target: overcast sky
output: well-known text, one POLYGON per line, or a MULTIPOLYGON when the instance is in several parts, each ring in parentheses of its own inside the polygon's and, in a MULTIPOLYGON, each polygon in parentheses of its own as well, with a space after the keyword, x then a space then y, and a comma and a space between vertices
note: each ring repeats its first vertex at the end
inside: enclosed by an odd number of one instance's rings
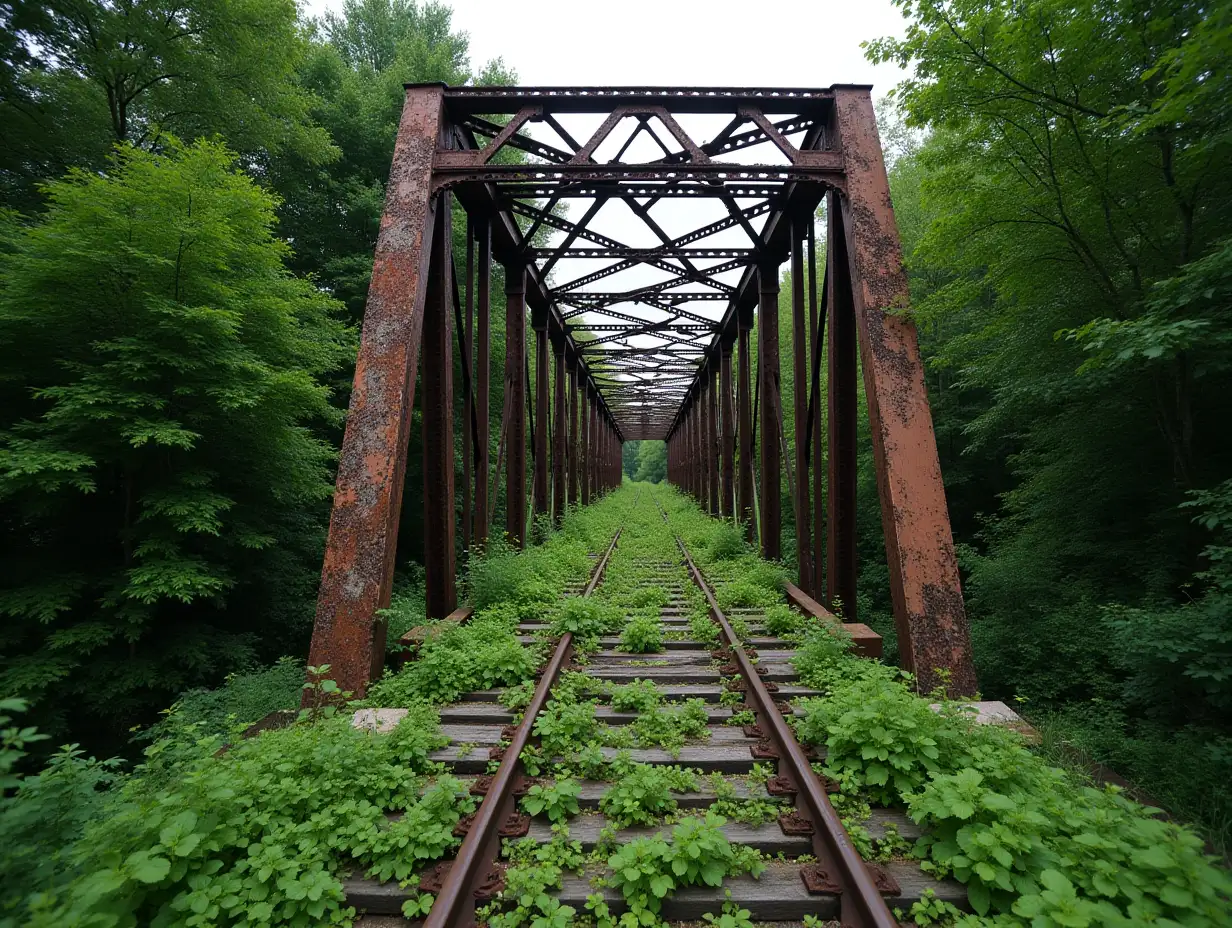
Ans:
MULTIPOLYGON (((628 84, 825 87, 833 83, 873 83, 875 97, 883 96, 904 75, 896 66, 872 66, 865 59, 859 43, 887 35, 902 35, 904 20, 888 0, 699 0, 454 0, 454 27, 469 33, 473 67, 499 55, 516 70, 521 84, 628 84)), ((341 0, 306 0, 314 14, 341 7, 341 0)))

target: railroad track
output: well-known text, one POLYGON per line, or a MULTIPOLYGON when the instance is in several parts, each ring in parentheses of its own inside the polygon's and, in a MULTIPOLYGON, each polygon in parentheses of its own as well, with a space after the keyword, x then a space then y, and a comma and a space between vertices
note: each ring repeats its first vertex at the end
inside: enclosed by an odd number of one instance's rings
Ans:
MULTIPOLYGON (((435 756, 459 776, 482 774, 492 756, 501 760, 495 775, 476 777, 471 792, 484 795, 454 860, 425 872, 418 888, 437 896, 424 928, 468 928, 476 923, 476 911, 496 899, 506 883, 503 855, 519 837, 545 847, 554 842, 550 822, 520 812, 519 800, 532 785, 552 785, 551 776, 528 777, 521 762, 524 748, 536 742, 536 723, 556 705, 552 690, 567 669, 582 669, 593 684, 594 720, 609 730, 634 729, 642 712, 614 709, 605 694, 638 681, 651 681, 665 711, 685 700, 700 700, 705 713, 705 736, 672 746, 603 747, 605 760, 697 771, 693 788, 676 793, 677 817, 698 817, 713 808, 758 807, 761 814, 745 820, 731 814, 721 831, 732 846, 759 851, 766 863, 760 875, 729 875, 720 886, 679 886, 664 899, 659 917, 669 921, 696 921, 733 903, 760 923, 800 923, 805 917, 852 926, 893 926, 892 907, 908 908, 929 889, 939 898, 962 904, 966 893, 957 883, 932 880, 913 862, 901 859, 870 867, 861 859, 810 762, 820 759, 801 747, 783 713, 793 713, 789 700, 816 694, 798 684, 791 662, 793 644, 764 632, 762 609, 734 610, 731 619, 720 608, 711 584, 737 578, 704 577, 678 535, 679 558, 658 550, 639 550, 623 560, 622 576, 667 592, 658 616, 664 639, 661 653, 633 654, 623 650, 618 634, 601 636, 593 653, 577 653, 569 633, 556 644, 520 721, 499 702, 500 691, 474 693, 441 711, 442 727, 453 743, 435 756), (691 586, 704 595, 719 636, 717 644, 694 637, 689 619, 691 586), (747 721, 752 712, 753 724, 731 725, 737 712, 747 721), (732 621, 749 631, 742 643, 732 621)), ((612 781, 577 779, 579 812, 568 819, 568 839, 587 857, 581 876, 565 872, 552 896, 582 916, 598 892, 614 916, 626 905, 620 890, 602 881, 607 855, 636 839, 673 830, 670 825, 636 827, 613 821, 600 810, 612 781)), ((370 915, 395 916, 414 889, 354 879, 345 884, 349 902, 370 915)), ((902 814, 876 809, 864 826, 874 839, 890 828, 909 840, 919 829, 902 814)), ((626 523, 597 562, 586 586, 570 591, 587 598, 598 589, 622 538, 638 549, 626 523)), ((531 621, 518 627, 523 643, 531 643, 547 624, 531 621)), ((361 925, 406 924, 405 920, 367 918, 361 925)))

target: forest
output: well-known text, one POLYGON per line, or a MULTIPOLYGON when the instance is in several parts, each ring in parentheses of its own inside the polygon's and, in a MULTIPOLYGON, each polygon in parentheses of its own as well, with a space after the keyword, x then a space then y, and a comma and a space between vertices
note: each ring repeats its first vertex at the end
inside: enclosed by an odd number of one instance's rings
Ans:
MULTIPOLYGON (((0 697, 22 700, 19 722, 49 736, 34 752, 73 742, 89 755, 137 757, 173 702, 255 715, 298 697, 365 294, 405 82, 515 84, 517 60, 473 62, 446 6, 409 0, 345 0, 339 11, 312 20, 291 0, 17 0, 0 6, 0 555, 0 697)), ((1113 767, 1226 850, 1232 824, 1232 187, 1232 2, 894 0, 908 22, 904 38, 869 41, 869 58, 899 63, 912 75, 878 105, 910 283, 983 695, 1015 705, 1044 735, 1044 749, 1113 767)), ((850 609, 894 642, 872 453, 865 439, 860 461, 860 598, 850 609)), ((422 492, 417 428, 412 431, 392 625, 415 623, 422 492)), ((661 442, 626 443, 627 478, 660 483, 666 471, 661 442)), ((795 558, 790 504, 783 507, 785 560, 795 558)), ((789 376, 781 402, 792 435, 789 376)), ((491 355, 505 356, 498 317, 491 355)), ((493 284, 495 314, 503 314, 503 285, 493 284)))

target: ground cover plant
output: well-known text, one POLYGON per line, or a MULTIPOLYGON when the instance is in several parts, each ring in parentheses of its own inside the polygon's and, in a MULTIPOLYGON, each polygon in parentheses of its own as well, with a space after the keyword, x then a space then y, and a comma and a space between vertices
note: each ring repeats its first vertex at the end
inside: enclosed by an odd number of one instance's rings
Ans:
MULTIPOLYGON (((911 849, 926 867, 964 882, 977 917, 960 917, 959 924, 1113 926, 1149 924, 1220 926, 1232 904, 1232 879, 1205 854, 1203 840, 1189 829, 1164 820, 1112 788, 1097 789, 1032 752, 1019 734, 996 726, 975 725, 959 705, 944 702, 939 713, 928 705, 942 697, 917 695, 908 676, 895 668, 854 656, 841 630, 824 623, 793 622, 789 635, 797 644, 793 662, 802 682, 826 695, 802 703, 806 714, 795 724, 801 741, 826 747, 825 773, 842 784, 843 796, 857 804, 868 801, 904 810, 927 830, 911 849)), ((705 550, 717 531, 695 505, 666 487, 654 493, 691 549, 705 550)), ((771 590, 772 573, 764 573, 760 591, 746 579, 727 599, 736 602, 758 601, 771 590)), ((920 917, 952 917, 938 905, 919 907, 920 917)), ((709 569, 728 577, 728 563, 716 558, 709 569)))
MULTIPOLYGON (((0 703, 0 878, 1 926, 200 924, 271 926, 350 924, 355 912, 345 905, 341 877, 354 870, 382 880, 406 880, 456 847, 454 825, 476 805, 468 788, 429 756, 446 745, 433 704, 448 702, 467 690, 528 682, 541 655, 519 643, 513 631, 520 616, 558 605, 564 585, 585 577, 592 566, 579 547, 604 545, 621 522, 623 503, 605 501, 571 515, 547 543, 523 556, 504 550, 473 559, 466 586, 483 590, 484 604, 468 624, 430 623, 423 643, 402 670, 374 683, 362 705, 402 706, 408 713, 390 734, 377 734, 352 727, 350 711, 336 711, 339 691, 322 666, 307 685, 300 669, 294 689, 308 688, 312 706, 285 726, 245 740, 238 734, 259 706, 247 695, 247 680, 212 694, 189 694, 155 733, 141 764, 130 771, 117 761, 96 761, 71 746, 60 751, 40 774, 22 775, 15 769, 37 732, 9 724, 22 703, 0 703)), ((527 799, 537 813, 559 822, 577 810, 575 787, 567 779, 527 799)), ((417 896, 413 903, 425 911, 431 899, 417 896)))

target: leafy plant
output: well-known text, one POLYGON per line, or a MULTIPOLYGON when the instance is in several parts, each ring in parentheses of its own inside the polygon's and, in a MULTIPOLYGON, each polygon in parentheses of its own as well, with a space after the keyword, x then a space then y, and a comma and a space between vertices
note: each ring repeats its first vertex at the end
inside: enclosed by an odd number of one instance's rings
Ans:
POLYGON ((661 691, 652 680, 641 680, 635 678, 631 683, 612 687, 610 696, 612 708, 616 711, 645 713, 657 708, 662 702, 661 691))
POLYGON ((544 754, 548 757, 567 756, 586 743, 597 739, 600 732, 600 724, 595 718, 595 706, 594 702, 564 703, 553 699, 536 718, 532 732, 539 737, 544 754))
MULTIPOLYGON (((928 928, 935 925, 945 925, 953 923, 955 919, 962 917, 964 913, 951 903, 937 898, 934 890, 930 888, 925 888, 920 899, 914 902, 907 914, 911 921, 920 928, 928 928)), ((895 909, 896 917, 902 918, 901 910, 895 909)))
POLYGON ((727 875, 744 872, 757 876, 765 869, 759 858, 755 859, 744 849, 734 848, 720 830, 726 820, 713 813, 707 813, 705 818, 685 818, 673 828, 670 843, 659 836, 637 838, 620 847, 608 860, 612 885, 621 891, 631 912, 642 922, 644 913, 652 917, 660 912, 663 899, 675 889, 695 885, 719 886, 727 875))
POLYGON ((662 706, 654 710, 640 714, 630 726, 639 746, 660 746, 676 752, 688 740, 709 737, 708 723, 709 717, 703 700, 694 698, 685 701, 682 705, 662 706))
POLYGON ((650 653, 661 652, 663 648, 662 625, 657 618, 646 616, 637 616, 626 625, 621 637, 621 646, 623 650, 633 653, 650 653))
POLYGON ((781 637, 796 632, 804 626, 806 618, 785 604, 774 604, 766 607, 764 623, 766 631, 772 636, 781 637))
POLYGON ((754 924, 750 910, 742 908, 730 900, 730 891, 728 892, 729 900, 724 902, 721 914, 717 916, 712 913, 704 913, 703 921, 718 928, 754 928, 754 924))
POLYGON ((549 626, 549 634, 556 638, 567 632, 583 638, 596 638, 612 631, 619 622, 619 617, 615 610, 593 598, 569 597, 558 609, 549 626))
POLYGON ((543 813, 552 823, 564 822, 579 812, 578 798, 581 793, 581 785, 574 779, 566 777, 557 779, 549 785, 538 784, 531 786, 521 801, 522 808, 533 817, 543 813))
POLYGON ((676 811, 678 805, 672 793, 694 791, 698 788, 697 778, 692 772, 678 767, 643 764, 639 763, 620 767, 614 784, 601 796, 600 809, 607 818, 622 827, 654 824, 676 811))

